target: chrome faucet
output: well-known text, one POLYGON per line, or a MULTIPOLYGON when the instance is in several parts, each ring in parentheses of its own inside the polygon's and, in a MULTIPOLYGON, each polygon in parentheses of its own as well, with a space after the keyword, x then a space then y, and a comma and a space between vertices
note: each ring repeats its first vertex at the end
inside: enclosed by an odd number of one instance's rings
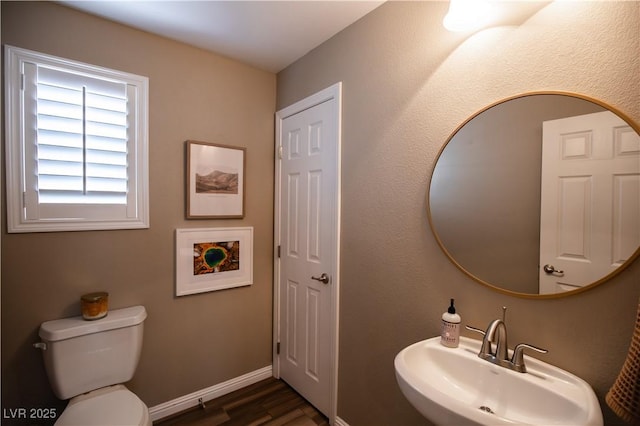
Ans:
POLYGON ((504 363, 509 361, 508 356, 508 349, 506 323, 500 319, 495 319, 490 323, 485 332, 481 348, 478 355, 479 357, 495 364, 504 366, 504 363), (495 344, 495 350, 492 348, 495 344))
POLYGON ((503 307, 503 318, 491 321, 486 331, 473 327, 467 325, 466 328, 484 335, 481 348, 477 356, 491 363, 519 372, 526 373, 526 367, 524 361, 524 349, 531 349, 541 353, 547 353, 547 350, 525 343, 521 343, 516 346, 510 360, 507 339, 507 332, 505 320, 506 314, 506 307, 503 307))

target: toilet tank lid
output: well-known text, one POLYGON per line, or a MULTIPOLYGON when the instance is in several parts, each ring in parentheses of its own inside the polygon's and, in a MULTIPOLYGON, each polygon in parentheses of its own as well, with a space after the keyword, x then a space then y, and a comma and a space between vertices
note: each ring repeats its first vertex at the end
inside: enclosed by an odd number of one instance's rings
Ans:
POLYGON ((126 308, 110 310, 107 316, 101 319, 90 321, 84 319, 80 316, 49 321, 45 322, 40 326, 39 335, 43 340, 50 341, 57 341, 90 334, 126 327, 138 325, 144 321, 147 316, 144 306, 135 306, 126 308))

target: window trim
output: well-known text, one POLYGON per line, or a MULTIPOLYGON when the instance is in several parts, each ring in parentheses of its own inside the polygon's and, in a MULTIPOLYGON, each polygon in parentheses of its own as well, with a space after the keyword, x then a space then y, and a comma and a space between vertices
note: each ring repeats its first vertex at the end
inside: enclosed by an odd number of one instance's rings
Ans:
MULTIPOLYGON (((141 76, 57 57, 12 46, 5 45, 5 148, 7 208, 7 227, 9 233, 131 229, 149 228, 149 184, 148 145, 148 78, 141 76), (135 141, 131 143, 134 165, 127 175, 135 175, 135 189, 134 204, 128 203, 126 210, 133 213, 123 218, 100 218, 70 217, 62 219, 41 218, 27 219, 25 211, 26 185, 25 172, 25 129, 23 125, 25 113, 22 92, 24 83, 22 73, 24 62, 50 66, 78 73, 126 82, 130 90, 136 90, 135 102, 132 106, 135 110, 130 125, 134 126, 135 141)), ((88 205, 81 205, 81 210, 88 205)))

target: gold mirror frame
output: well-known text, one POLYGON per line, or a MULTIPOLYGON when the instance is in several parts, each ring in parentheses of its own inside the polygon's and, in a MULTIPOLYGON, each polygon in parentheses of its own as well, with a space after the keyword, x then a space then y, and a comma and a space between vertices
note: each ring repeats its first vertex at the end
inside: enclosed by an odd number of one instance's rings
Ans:
POLYGON ((628 116, 617 108, 597 99, 581 94, 559 91, 535 91, 515 95, 495 102, 483 108, 468 118, 455 129, 450 135, 439 151, 435 159, 429 182, 427 193, 427 214, 430 227, 438 244, 450 261, 466 275, 475 281, 491 289, 503 294, 530 299, 553 299, 567 297, 587 291, 601 284, 610 280, 622 272, 640 256, 640 247, 620 266, 605 276, 592 283, 576 289, 560 293, 546 294, 538 294, 518 292, 503 288, 486 281, 470 272, 456 260, 445 246, 435 226, 431 212, 431 186, 438 161, 449 144, 460 130, 471 121, 488 110, 509 101, 539 95, 555 95, 571 97, 590 102, 612 112, 629 124, 636 133, 640 135, 640 126, 628 116))

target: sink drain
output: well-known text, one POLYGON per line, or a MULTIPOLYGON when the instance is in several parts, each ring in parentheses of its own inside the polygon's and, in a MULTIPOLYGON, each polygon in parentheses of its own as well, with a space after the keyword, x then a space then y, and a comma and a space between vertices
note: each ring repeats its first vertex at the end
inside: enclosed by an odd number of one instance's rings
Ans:
POLYGON ((487 412, 491 414, 495 414, 491 408, 487 406, 482 406, 478 408, 481 410, 487 412))

